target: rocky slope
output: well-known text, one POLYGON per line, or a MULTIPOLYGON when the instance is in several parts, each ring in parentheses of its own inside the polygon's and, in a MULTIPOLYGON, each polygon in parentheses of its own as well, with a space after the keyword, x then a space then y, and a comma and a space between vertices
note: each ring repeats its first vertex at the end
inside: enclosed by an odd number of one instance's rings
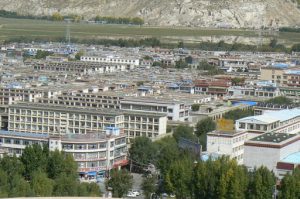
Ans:
POLYGON ((105 16, 125 16, 129 17, 138 16, 144 19, 146 24, 153 25, 174 26, 172 25, 189 26, 212 27, 239 27, 256 28, 262 26, 274 27, 289 26, 300 26, 300 10, 292 0, 0 0, 0 9, 12 11, 16 11, 23 14, 44 15, 50 15, 54 12, 59 11, 62 15, 73 14, 85 15, 85 19, 95 17, 96 15, 105 16))

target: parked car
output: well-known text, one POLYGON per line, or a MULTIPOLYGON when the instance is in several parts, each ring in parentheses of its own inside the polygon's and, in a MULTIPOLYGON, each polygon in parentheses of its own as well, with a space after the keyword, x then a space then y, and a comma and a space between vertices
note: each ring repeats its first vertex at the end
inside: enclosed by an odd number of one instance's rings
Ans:
POLYGON ((136 194, 130 191, 127 193, 127 197, 134 198, 137 196, 136 194))
POLYGON ((137 190, 132 190, 131 192, 135 194, 137 196, 141 195, 139 194, 141 193, 137 190))

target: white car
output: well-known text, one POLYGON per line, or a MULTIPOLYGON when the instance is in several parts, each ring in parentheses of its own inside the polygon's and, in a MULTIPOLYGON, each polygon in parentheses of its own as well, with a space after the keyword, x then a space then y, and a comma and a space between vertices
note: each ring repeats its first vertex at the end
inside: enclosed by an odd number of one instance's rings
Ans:
POLYGON ((127 195, 127 197, 134 198, 137 196, 136 194, 132 192, 128 192, 127 195))
POLYGON ((136 190, 134 190, 130 192, 134 193, 137 197, 138 196, 140 195, 140 192, 136 190))

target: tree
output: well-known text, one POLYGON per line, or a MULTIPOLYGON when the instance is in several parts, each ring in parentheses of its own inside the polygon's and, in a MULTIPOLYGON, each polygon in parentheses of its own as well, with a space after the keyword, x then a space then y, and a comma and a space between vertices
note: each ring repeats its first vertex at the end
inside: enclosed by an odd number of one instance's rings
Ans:
POLYGON ((240 109, 235 109, 237 110, 232 110, 227 112, 227 113, 224 114, 223 118, 226 119, 230 119, 235 121, 242 118, 250 116, 253 116, 254 114, 254 110, 252 109, 248 109, 244 110, 240 109))
POLYGON ((54 54, 52 52, 46 51, 38 50, 35 56, 35 59, 43 59, 47 57, 48 56, 54 54))
POLYGON ((259 199, 272 198, 273 193, 273 189, 276 184, 276 179, 273 172, 269 171, 266 167, 261 167, 259 168, 253 172, 253 174, 250 173, 249 186, 248 191, 249 189, 249 199, 259 199))
POLYGON ((13 175, 22 175, 24 172, 24 166, 22 162, 15 156, 11 157, 7 156, 5 156, 1 159, 0 160, 0 168, 7 173, 8 180, 11 180, 13 175))
POLYGON ((188 64, 192 64, 193 62, 193 57, 189 56, 185 57, 185 62, 188 64))
POLYGON ((175 61, 175 67, 179 69, 182 69, 187 67, 189 65, 184 61, 186 60, 181 59, 177 61, 175 61))
POLYGON ((112 193, 113 197, 118 197, 120 198, 124 196, 132 187, 133 181, 132 177, 128 171, 126 170, 120 170, 114 169, 113 171, 112 169, 110 176, 111 178, 106 182, 106 186, 112 188, 112 193))
POLYGON ((85 55, 84 54, 84 52, 82 51, 80 51, 76 53, 75 58, 76 60, 80 60, 81 56, 85 55))
POLYGON ((51 19, 54 21, 63 21, 64 19, 64 18, 59 12, 55 12, 54 14, 53 12, 51 19))
POLYGON ((97 197, 101 196, 101 192, 99 186, 95 183, 89 183, 83 182, 78 185, 78 196, 86 196, 97 197))
POLYGON ((284 96, 277 96, 279 97, 275 97, 270 99, 266 101, 266 103, 270 103, 278 105, 289 105, 293 104, 293 101, 290 99, 284 96))
POLYGON ((0 180, 0 198, 3 198, 8 197, 8 177, 6 172, 4 172, 1 168, 0 171, 0 177, 1 175, 0 180))
POLYGON ((176 198, 181 199, 187 198, 191 196, 190 181, 191 177, 192 179, 193 162, 194 161, 187 157, 180 160, 178 160, 170 164, 169 169, 167 172, 167 176, 170 176, 167 178, 166 191, 169 193, 174 193, 176 194, 176 198))
POLYGON ((32 193, 32 192, 30 188, 30 184, 20 175, 16 174, 11 177, 9 187, 9 192, 8 196, 11 197, 26 197, 34 195, 32 193))
POLYGON ((210 118, 205 118, 207 119, 200 120, 196 125, 196 134, 199 138, 200 143, 201 143, 203 151, 204 150, 206 150, 206 141, 207 137, 206 135, 207 133, 212 131, 216 129, 216 123, 210 118))
POLYGON ((24 172, 25 176, 27 179, 31 179, 32 175, 33 172, 39 169, 42 171, 46 171, 47 165, 47 158, 48 158, 45 153, 47 153, 47 152, 43 150, 42 146, 38 144, 35 144, 27 146, 26 147, 24 150, 20 159, 23 163, 25 167, 25 171, 24 172))
POLYGON ((174 139, 175 137, 176 142, 179 142, 179 139, 182 138, 183 138, 193 141, 197 140, 196 136, 193 133, 194 131, 192 127, 187 126, 183 125, 179 125, 175 130, 173 134, 174 139))
POLYGON ((178 48, 184 48, 184 42, 183 41, 179 41, 177 45, 178 48))
POLYGON ((64 153, 57 150, 55 151, 50 152, 47 168, 47 170, 48 174, 51 179, 54 179, 61 175, 63 173, 72 178, 75 180, 77 175, 77 165, 72 156, 68 154, 64 154, 64 153))
MULTIPOLYGON (((231 82, 233 86, 237 86, 243 84, 244 84, 245 80, 246 79, 242 78, 234 77, 236 78, 232 78, 231 81, 231 82)), ((241 70, 240 72, 242 72, 241 70)))
POLYGON ((158 149, 155 155, 156 158, 154 162, 156 166, 157 166, 159 170, 161 175, 165 175, 171 163, 181 158, 177 143, 174 137, 166 137, 162 139, 155 142, 155 144, 158 149))
POLYGON ((157 149, 150 139, 147 137, 136 137, 133 141, 133 142, 130 149, 129 150, 130 158, 135 164, 139 164, 143 166, 153 162, 156 158, 156 153, 157 149))
POLYGON ((286 199, 290 198, 293 199, 300 198, 300 169, 298 168, 294 170, 292 174, 287 173, 281 181, 281 184, 279 198, 282 199, 286 199))
POLYGON ((34 172, 32 176, 31 185, 33 191, 36 197, 37 196, 43 197, 47 196, 51 196, 52 195, 53 187, 53 182, 52 180, 48 178, 46 173, 41 171, 42 170, 38 170, 34 172))
POLYGON ((200 104, 193 104, 191 107, 192 111, 199 111, 200 107, 200 104))
POLYGON ((77 180, 76 182, 72 176, 71 177, 65 174, 66 173, 61 173, 60 176, 57 177, 55 181, 53 195, 56 196, 77 196, 78 193, 77 192, 78 185, 77 180))
POLYGON ((200 120, 196 125, 196 132, 197 136, 206 135, 207 133, 212 131, 216 129, 216 125, 214 121, 210 118, 205 118, 207 119, 200 120))
POLYGON ((291 49, 291 51, 296 52, 300 52, 300 43, 296 44, 294 44, 291 49))
POLYGON ((155 185, 157 180, 157 176, 156 175, 152 175, 150 176, 144 177, 142 183, 142 185, 141 186, 146 199, 150 199, 151 195, 151 194, 156 192, 156 185, 155 185))

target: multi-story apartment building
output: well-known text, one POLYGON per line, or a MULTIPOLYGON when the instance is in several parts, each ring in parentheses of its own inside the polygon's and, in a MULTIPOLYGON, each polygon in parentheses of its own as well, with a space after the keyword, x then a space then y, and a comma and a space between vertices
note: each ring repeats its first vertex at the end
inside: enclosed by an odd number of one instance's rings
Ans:
POLYGON ((189 116, 189 107, 183 102, 169 99, 159 98, 160 99, 154 98, 142 97, 136 98, 132 97, 132 98, 129 97, 122 100, 121 101, 121 109, 123 110, 136 111, 147 113, 162 113, 167 115, 167 119, 169 120, 176 121, 187 121, 189 116))
POLYGON ((103 108, 120 109, 120 100, 124 99, 123 98, 114 94, 96 93, 62 93, 62 94, 53 98, 42 98, 38 100, 39 103, 52 104, 62 105, 67 106, 86 107, 97 108, 103 108))
POLYGON ((85 109, 73 107, 66 107, 54 105, 46 104, 48 105, 35 103, 36 104, 30 103, 32 104, 16 104, 9 106, 8 131, 28 132, 39 133, 62 134, 72 133, 77 134, 84 134, 90 131, 104 132, 106 127, 116 127, 123 128, 124 115, 121 113, 112 109, 91 109, 85 108, 85 109))
POLYGON ((131 68, 125 65, 126 64, 116 63, 106 63, 88 62, 78 61, 74 61, 72 62, 54 62, 34 63, 33 66, 34 70, 43 71, 47 71, 68 72, 72 72, 78 74, 84 74, 103 73, 111 73, 121 71, 125 71, 130 69, 131 68))
POLYGON ((1 149, 5 151, 9 155, 13 155, 20 156, 25 148, 26 146, 34 144, 47 145, 51 151, 57 150, 62 151, 73 156, 78 165, 78 171, 81 176, 95 176, 101 173, 102 175, 107 171, 115 167, 122 166, 127 164, 127 156, 126 135, 119 132, 121 130, 113 127, 106 129, 106 133, 71 134, 55 136, 47 134, 41 134, 25 132, 5 131, 0 131, 0 139, 1 149))
POLYGON ((120 64, 125 65, 131 69, 133 69, 135 67, 139 66, 139 59, 132 58, 124 58, 108 56, 107 57, 95 56, 81 56, 80 59, 81 61, 86 62, 90 62, 107 63, 120 64))
POLYGON ((298 133, 300 130, 300 110, 299 108, 296 108, 292 109, 287 109, 276 111, 272 111, 266 112, 262 115, 252 116, 243 118, 236 121, 235 128, 238 131, 246 131, 250 134, 253 134, 253 136, 248 136, 251 137, 268 132, 284 133, 293 134, 298 133))
POLYGON ((75 103, 72 108, 71 106, 65 107, 67 106, 48 104, 35 103, 33 104, 17 104, 9 106, 9 111, 8 130, 12 131, 40 133, 57 134, 66 134, 70 133, 79 134, 84 134, 90 131, 104 132, 107 127, 117 127, 124 131, 128 139, 137 136, 146 136, 150 138, 154 138, 162 135, 166 133, 167 117, 163 114, 147 113, 131 111, 127 111, 114 109, 102 109, 92 108, 85 106, 78 107, 75 103))
POLYGON ((239 132, 234 131, 230 132, 231 131, 225 131, 217 130, 207 134, 207 152, 210 153, 214 153, 231 156, 229 157, 235 159, 236 159, 238 163, 239 164, 243 164, 244 145, 244 141, 248 140, 248 135, 245 131, 239 132))
POLYGON ((298 67, 291 68, 283 67, 285 68, 271 67, 261 68, 261 74, 260 79, 262 80, 266 80, 274 82, 272 83, 277 83, 281 85, 284 85, 290 87, 300 87, 300 68, 298 67))

